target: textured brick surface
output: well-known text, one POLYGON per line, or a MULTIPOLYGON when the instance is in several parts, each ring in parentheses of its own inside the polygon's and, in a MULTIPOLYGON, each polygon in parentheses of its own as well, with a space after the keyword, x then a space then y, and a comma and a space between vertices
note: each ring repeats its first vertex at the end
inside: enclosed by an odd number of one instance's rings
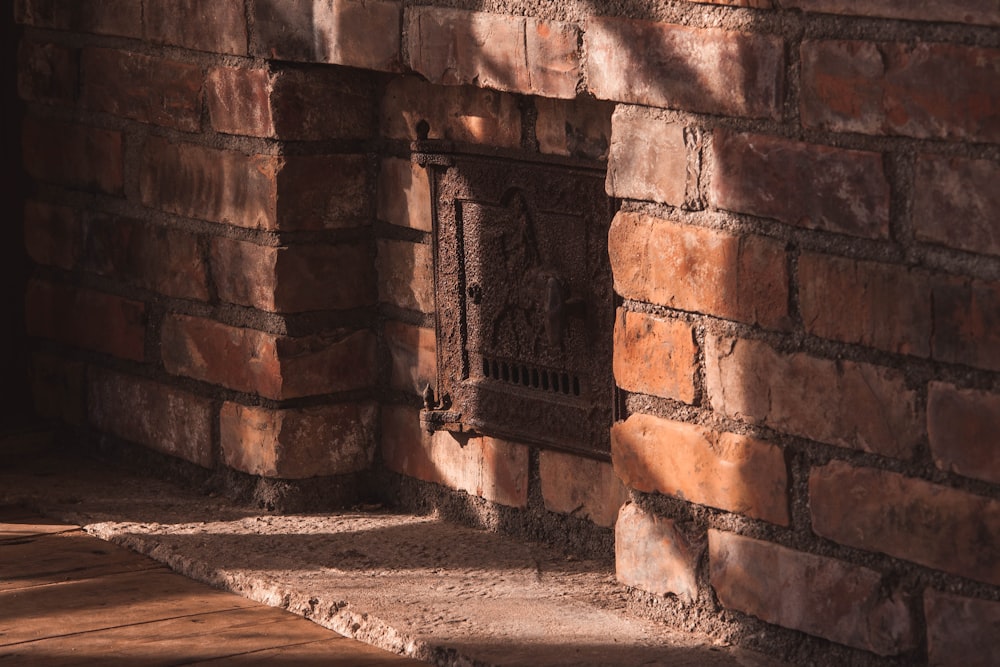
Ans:
POLYGON ((123 189, 124 149, 124 140, 121 132, 63 122, 28 117, 23 124, 22 141, 24 167, 29 176, 40 181, 55 183, 73 188, 98 191, 109 194, 121 194, 123 189))
POLYGON ((690 604, 697 596, 698 590, 696 572, 697 562, 704 547, 687 538, 674 521, 652 515, 629 503, 622 507, 615 525, 615 561, 616 577, 620 583, 660 595, 674 594, 690 604))
POLYGON ((436 341, 434 329, 419 327, 395 321, 386 321, 384 333, 391 360, 389 383, 391 387, 419 395, 427 385, 435 386, 437 377, 436 341))
POLYGON ((247 23, 243 3, 217 0, 143 0, 143 10, 144 36, 152 42, 210 52, 239 55, 247 55, 247 23))
POLYGON ((69 270, 75 268, 78 264, 84 236, 83 217, 82 212, 73 208, 29 199, 25 204, 24 215, 24 242, 29 257, 38 264, 69 270))
POLYGON ((1000 25, 1000 8, 993 3, 980 0, 940 0, 933 2, 903 2, 896 0, 787 0, 781 5, 791 8, 799 8, 809 12, 819 12, 846 15, 893 18, 920 21, 934 21, 990 25, 1000 25))
POLYGON ((550 511, 588 519, 598 526, 609 527, 614 525, 619 509, 627 498, 626 491, 609 463, 555 451, 545 450, 539 452, 539 470, 542 496, 545 508, 550 511))
POLYGON ((607 160, 611 143, 612 131, 612 113, 615 107, 612 103, 582 99, 570 102, 548 98, 535 98, 535 104, 537 112, 536 135, 541 153, 586 158, 598 160, 607 160))
POLYGON ((648 315, 618 309, 614 333, 613 372, 618 386, 628 391, 650 394, 692 403, 695 397, 696 349, 691 325, 679 320, 656 318, 648 315))
POLYGON ((426 313, 434 313, 433 255, 431 246, 422 244, 391 240, 378 240, 377 245, 377 256, 378 288, 380 301, 426 313))
POLYGON ((428 232, 432 231, 432 213, 431 190, 428 170, 407 160, 396 158, 386 158, 381 161, 378 183, 377 216, 380 220, 396 225, 428 232))
POLYGON ((947 383, 933 382, 929 385, 927 425, 931 449, 937 466, 944 470, 994 483, 1000 485, 1000 394, 974 390, 960 389, 947 383))
POLYGON ((39 42, 23 39, 18 47, 18 95, 24 100, 66 105, 71 104, 76 100, 79 77, 79 51, 62 45, 39 42))
POLYGON ((939 360, 968 365, 994 371, 1000 371, 1000 283, 955 279, 935 284, 933 291, 933 306, 934 328, 932 342, 932 357, 939 360))
POLYGON ((869 468, 857 468, 846 463, 836 461, 812 471, 809 481, 810 504, 813 530, 819 535, 849 546, 875 551, 964 577, 996 585, 1000 583, 1000 501, 983 497, 890 472, 869 468))
POLYGON ((927 639, 929 664, 938 667, 990 667, 1000 664, 1000 603, 948 594, 927 588, 924 595, 924 613, 927 620, 927 639))
POLYGON ((42 28, 48 28, 127 37, 140 37, 142 33, 142 5, 134 0, 16 0, 14 4, 15 8, 15 16, 18 22, 42 28))
POLYGON ((617 423, 612 427, 612 454, 615 471, 626 485, 639 491, 664 493, 690 502, 707 505, 783 525, 789 524, 787 473, 783 454, 777 446, 749 437, 715 431, 701 426, 673 421, 649 415, 633 414, 626 421, 617 423))
POLYGON ((688 168, 683 124, 639 116, 629 116, 617 111, 612 118, 612 138, 606 184, 607 193, 616 197, 661 202, 681 207, 686 201, 687 172, 688 168))
POLYGON ((915 638, 906 599, 895 595, 886 596, 882 589, 887 586, 876 571, 837 560, 796 551, 782 546, 713 529, 709 531, 709 553, 711 582, 723 606, 745 612, 769 622, 882 655, 895 655, 914 647, 915 638))
POLYGON ((994 222, 1000 218, 1000 191, 995 187, 1000 180, 1000 164, 990 161, 924 155, 917 159, 915 170, 913 220, 916 237, 921 240, 971 252, 1000 255, 1000 229, 994 222), (955 224, 959 219, 962 224, 955 224))
POLYGON ((710 334, 706 337, 705 352, 707 394, 711 407, 727 416, 817 441, 903 459, 910 458, 920 437, 922 416, 918 409, 916 392, 907 388, 902 372, 891 369, 862 363, 819 359, 802 353, 784 354, 761 342, 722 337, 710 334))
POLYGON ((71 425, 81 427, 87 424, 86 387, 86 367, 84 363, 49 354, 39 352, 32 355, 29 368, 29 379, 35 413, 42 418, 58 420, 71 425))

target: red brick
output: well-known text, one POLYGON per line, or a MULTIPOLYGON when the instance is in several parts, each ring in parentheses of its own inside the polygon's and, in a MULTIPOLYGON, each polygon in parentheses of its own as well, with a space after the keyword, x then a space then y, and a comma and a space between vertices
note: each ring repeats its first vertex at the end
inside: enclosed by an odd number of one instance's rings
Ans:
POLYGON ((1000 394, 958 388, 947 383, 933 382, 929 385, 927 424, 931 448, 936 465, 943 470, 994 483, 1000 483, 1000 394))
POLYGON ((639 491, 662 493, 695 503, 706 505, 783 525, 789 524, 787 471, 782 451, 777 446, 749 437, 715 431, 700 426, 642 414, 633 414, 626 421, 617 423, 612 427, 612 457, 615 471, 626 485, 639 491))
POLYGON ((341 404, 294 409, 274 409, 244 406, 228 402, 223 405, 220 417, 221 447, 223 462, 234 469, 251 474, 284 479, 300 479, 319 476, 348 474, 368 469, 374 457, 377 408, 372 404, 341 404))
POLYGON ((130 52, 108 49, 89 48, 83 50, 81 61, 83 81, 81 99, 85 108, 117 115, 142 122, 165 126, 189 132, 199 131, 201 123, 201 94, 204 78, 200 66, 130 52))
POLYGON ((547 510, 586 519, 599 526, 610 527, 614 525, 620 508, 627 499, 627 492, 615 474, 612 466, 608 463, 557 451, 543 450, 539 452, 539 466, 541 489, 544 505, 547 510))
POLYGON ((412 76, 395 78, 387 85, 381 107, 381 128, 385 136, 395 139, 418 139, 417 126, 423 121, 429 125, 428 138, 512 148, 521 147, 521 115, 517 100, 514 96, 498 92, 467 87, 451 87, 435 86, 412 76))
POLYGON ((968 598, 927 589, 924 595, 924 611, 927 622, 928 663, 936 667, 993 667, 1000 663, 1000 603, 981 599, 968 598))
POLYGON ((216 53, 247 55, 247 21, 244 11, 244 4, 240 2, 220 2, 216 0, 144 0, 143 5, 144 34, 147 39, 157 43, 216 53))
POLYGON ((43 353, 36 353, 32 355, 29 372, 33 402, 36 414, 42 418, 55 419, 74 426, 83 426, 87 423, 86 392, 86 367, 83 363, 43 353))
POLYGON ((845 15, 877 17, 919 21, 946 22, 986 25, 1000 25, 1000 8, 993 3, 980 0, 940 0, 931 3, 913 2, 901 2, 897 0, 786 0, 781 6, 788 8, 798 8, 806 11, 845 15))
POLYGON ((619 212, 613 220, 609 235, 609 250, 616 291, 623 297, 760 325, 767 328, 787 327, 788 279, 784 246, 779 242, 759 236, 737 236, 724 232, 685 225, 639 213, 619 212))
POLYGON ((69 270, 77 267, 84 242, 84 232, 81 211, 69 207, 32 200, 25 203, 24 224, 24 232, 25 246, 31 259, 39 264, 69 270))
POLYGON ((919 42, 911 44, 850 41, 807 41, 801 47, 802 69, 802 120, 807 127, 879 135, 902 135, 921 138, 980 141, 1000 141, 1000 116, 995 111, 1000 103, 1000 50, 919 42))
POLYGON ((672 594, 691 604, 698 596, 697 575, 697 564, 704 547, 689 539, 679 528, 675 521, 654 516, 640 509, 631 502, 621 508, 615 527, 615 560, 616 578, 622 584, 660 595, 672 594))
POLYGON ((913 215, 913 224, 917 239, 975 253, 1000 255, 1000 230, 994 222, 1000 218, 1000 191, 995 187, 1000 180, 1000 164, 990 161, 925 155, 918 158, 915 169, 913 215))
POLYGON ((877 572, 834 559, 801 552, 771 543, 709 529, 709 554, 711 583, 724 607, 748 613, 765 621, 882 655, 895 655, 915 647, 915 635, 907 600, 896 594, 886 595, 883 590, 887 585, 877 572))
POLYGON ((386 344, 389 350, 391 362, 389 385, 393 388, 419 395, 427 385, 436 386, 437 373, 435 329, 414 326, 395 321, 386 321, 384 333, 386 344))
POLYGON ((969 365, 995 371, 1000 370, 1000 283, 979 281, 968 282, 955 279, 936 284, 933 289, 933 308, 934 326, 932 342, 932 357, 942 361, 969 365))
POLYGON ((142 303, 117 296, 85 289, 33 280, 28 286, 26 301, 26 324, 29 335, 51 339, 67 345, 91 350, 124 359, 139 361, 144 360, 145 318, 145 307, 142 303))
POLYGON ((287 231, 298 230, 319 230, 355 227, 370 224, 371 204, 369 169, 365 155, 287 156, 283 158, 277 182, 277 207, 275 216, 279 229, 287 231))
POLYGON ((612 131, 612 115, 615 105, 607 102, 584 99, 565 101, 539 97, 535 99, 535 106, 537 111, 536 132, 540 153, 578 157, 593 160, 608 160, 611 143, 612 131))
POLYGON ((582 77, 582 66, 579 48, 580 40, 580 31, 577 25, 564 22, 543 20, 535 18, 525 18, 526 53, 529 82, 529 88, 526 92, 546 98, 575 99, 582 77))
POLYGON ((778 37, 729 31, 714 28, 702 29, 664 23, 605 17, 591 17, 585 35, 589 89, 596 97, 615 101, 707 113, 758 118, 780 118, 784 87, 785 60, 783 43, 778 37))
POLYGON ((738 134, 718 129, 714 134, 712 153, 713 173, 709 191, 711 205, 727 210, 775 219, 789 225, 868 238, 888 238, 890 188, 884 172, 882 154, 801 143, 763 135, 738 134))
POLYGON ((142 33, 142 4, 133 0, 16 0, 15 5, 16 17, 18 21, 35 27, 129 37, 140 37, 142 33))
POLYGON ((428 170, 407 160, 396 158, 386 158, 381 161, 378 184, 377 216, 380 220, 396 225, 428 232, 432 231, 432 214, 431 189, 428 170))
POLYGON ((522 508, 527 506, 529 450, 526 446, 488 437, 480 437, 458 440, 450 433, 443 430, 430 435, 421 427, 418 411, 407 407, 390 405, 382 408, 382 458, 387 468, 401 474, 466 492, 503 505, 522 508))
POLYGON ((88 381, 88 409, 90 422, 98 429, 169 455, 181 458, 207 468, 214 464, 211 435, 215 412, 211 400, 150 380, 93 368, 88 381))
POLYGON ((897 353, 925 357, 929 356, 932 328, 931 315, 930 286, 927 274, 900 266, 808 253, 800 257, 798 267, 802 316, 807 332, 817 336, 897 353))
POLYGON ((255 55, 270 59, 328 63, 381 71, 398 71, 400 67, 400 45, 402 5, 397 1, 363 0, 253 0, 256 38, 253 49, 255 55))
POLYGON ((86 190, 96 190, 107 194, 120 195, 123 189, 123 137, 121 132, 63 122, 29 117, 24 121, 22 139, 24 165, 27 172, 34 179, 86 190))
POLYGON ((162 350, 164 365, 168 372, 237 390, 279 400, 358 389, 373 385, 375 380, 375 340, 370 331, 342 331, 295 338, 227 325, 209 320, 181 315, 170 315, 164 321, 162 331, 162 350))
POLYGON ((77 95, 79 60, 79 50, 56 44, 44 43, 23 39, 20 43, 18 51, 18 91, 21 99, 45 103, 67 105, 74 103, 77 95))
POLYGON ((706 387, 711 407, 729 417, 828 444, 904 459, 909 459, 922 435, 922 415, 918 412, 916 392, 908 388, 903 374, 896 370, 862 363, 821 359, 800 353, 784 355, 762 342, 708 335, 705 345, 706 387))
POLYGON ((624 114, 620 110, 612 117, 612 138, 606 184, 607 193, 616 197, 660 202, 682 207, 686 201, 688 165, 683 125, 648 117, 624 114))
POLYGON ((813 529, 818 535, 852 547, 879 552, 963 577, 996 585, 1000 582, 1000 501, 980 496, 891 472, 868 468, 856 468, 844 462, 835 461, 811 472, 809 482, 810 505, 813 529))
POLYGON ((432 314, 435 308, 433 273, 433 254, 430 245, 391 240, 379 240, 377 244, 377 256, 378 288, 380 301, 390 303, 397 306, 432 314))
POLYGON ((645 393, 692 403, 695 397, 696 350, 693 331, 690 325, 679 320, 660 319, 643 314, 618 309, 614 333, 613 371, 618 386, 627 391, 645 393))
POLYGON ((375 303, 375 287, 370 247, 364 243, 347 243, 335 245, 319 244, 270 247, 223 237, 215 237, 211 244, 212 271, 219 297, 224 301, 268 311, 284 313, 357 308, 375 303))

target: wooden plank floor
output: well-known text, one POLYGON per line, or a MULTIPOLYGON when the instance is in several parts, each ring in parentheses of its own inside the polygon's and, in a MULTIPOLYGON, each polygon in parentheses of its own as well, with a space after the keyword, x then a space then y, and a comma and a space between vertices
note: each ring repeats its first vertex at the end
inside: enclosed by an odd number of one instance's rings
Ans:
POLYGON ((210 665, 214 666, 275 665, 386 667, 426 664, 397 656, 339 635, 302 618, 187 579, 148 558, 90 536, 74 526, 56 523, 18 508, 0 506, 0 666, 13 665, 51 666, 58 665, 210 665))

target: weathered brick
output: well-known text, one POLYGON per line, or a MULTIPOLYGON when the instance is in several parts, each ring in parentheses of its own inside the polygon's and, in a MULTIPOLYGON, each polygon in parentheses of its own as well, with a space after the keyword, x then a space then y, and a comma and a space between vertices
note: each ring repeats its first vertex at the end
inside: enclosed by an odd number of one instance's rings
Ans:
POLYGON ((58 420, 76 426, 83 426, 87 423, 86 390, 86 367, 83 363, 44 353, 36 353, 32 355, 29 370, 29 377, 35 411, 39 417, 58 420))
POLYGON ((67 270, 75 268, 78 264, 83 244, 84 232, 81 212, 73 208, 29 199, 25 204, 24 221, 24 241, 29 257, 39 264, 67 270))
POLYGON ((381 107, 381 130, 389 139, 418 139, 417 126, 424 121, 429 127, 428 138, 512 148, 520 147, 521 141, 521 115, 517 100, 513 95, 469 87, 435 86, 412 76, 395 78, 387 84, 381 107))
POLYGON ((770 623, 798 630, 836 642, 882 655, 895 655, 915 647, 915 635, 907 600, 899 595, 882 593, 885 583, 877 572, 834 559, 801 552, 771 543, 709 529, 709 554, 711 582, 723 606, 750 614, 770 623))
POLYGON ((679 320, 657 318, 640 313, 629 312, 619 308, 614 333, 613 372, 618 386, 627 391, 645 393, 692 403, 695 397, 696 350, 692 326, 679 320))
POLYGON ((809 253, 803 253, 798 263, 800 307, 806 330, 813 335, 901 354, 929 357, 932 330, 930 292, 930 285, 927 274, 906 267, 809 253))
POLYGON ((914 182, 913 223, 916 239, 976 253, 1000 255, 1000 230, 994 222, 1000 218, 1000 191, 995 187, 1000 180, 1000 164, 991 161, 923 155, 916 162, 914 182))
POLYGON ((890 188, 885 175, 882 154, 810 144, 762 135, 739 134, 718 129, 714 134, 712 152, 713 174, 709 190, 709 200, 714 207, 775 219, 785 224, 869 238, 888 238, 890 188))
POLYGON ((328 63, 381 71, 399 71, 402 3, 395 1, 367 0, 253 0, 256 38, 253 49, 255 55, 270 59, 328 63))
POLYGON ((222 459, 225 464, 239 471, 272 478, 297 479, 319 476, 347 474, 368 469, 374 457, 377 410, 376 405, 352 403, 293 409, 274 409, 246 406, 228 402, 223 405, 220 416, 220 432, 222 459))
POLYGON ((26 301, 26 324, 29 335, 51 339, 67 345, 91 350, 129 360, 140 361, 144 360, 145 318, 145 307, 142 303, 117 296, 86 289, 34 280, 28 286, 26 301))
POLYGON ((378 274, 378 289, 380 301, 426 313, 433 313, 435 307, 433 273, 433 257, 432 248, 428 245, 392 240, 379 240, 377 244, 377 255, 376 266, 378 274))
POLYGON ((539 470, 542 496, 545 508, 550 511, 587 519, 599 526, 610 527, 614 525, 619 510, 627 498, 626 490, 615 474, 612 466, 608 463, 557 451, 543 450, 539 452, 539 470))
POLYGON ((996 585, 1000 583, 1000 501, 882 470, 855 467, 845 462, 835 461, 810 473, 809 483, 810 505, 813 529, 817 534, 845 545, 882 553, 956 575, 996 585))
POLYGON ((904 459, 910 458, 922 434, 916 392, 907 388, 904 376, 896 370, 863 363, 819 359, 802 353, 782 354, 762 342, 723 337, 709 334, 705 341, 706 388, 711 407, 727 416, 824 443, 904 459))
POLYGON ((911 2, 902 2, 894 0, 787 0, 781 6, 788 8, 797 8, 809 12, 817 12, 844 15, 878 17, 919 21, 946 22, 986 25, 1000 25, 1000 8, 995 3, 978 0, 940 0, 931 3, 911 2))
POLYGON ((612 118, 612 138, 606 183, 606 192, 614 197, 653 201, 682 206, 686 201, 688 167, 683 125, 644 116, 628 115, 617 109, 612 118))
POLYGON ((240 2, 220 2, 216 0, 144 0, 143 5, 144 36, 153 42, 208 52, 241 55, 247 55, 247 19, 244 12, 244 4, 240 2))
POLYGON ((673 520, 657 517, 639 509, 635 504, 629 503, 621 508, 615 527, 615 566, 617 580, 622 584, 660 595, 674 594, 688 604, 697 598, 698 591, 696 570, 697 564, 704 547, 686 536, 673 520))
POLYGON ((426 386, 436 384, 437 365, 435 333, 433 329, 414 326, 395 321, 386 321, 384 330, 385 338, 391 360, 389 384, 393 388, 417 394, 421 394, 426 386))
POLYGON ((375 303, 375 287, 370 248, 367 243, 317 244, 271 247, 223 237, 215 237, 211 243, 212 271, 219 297, 224 301, 268 311, 284 313, 357 308, 375 303))
POLYGON ((124 140, 121 132, 57 121, 29 117, 24 120, 22 138, 24 166, 30 177, 45 182, 51 182, 70 187, 98 191, 119 196, 123 189, 124 140))
POLYGON ((42 28, 129 37, 140 37, 142 33, 142 4, 133 0, 19 0, 15 4, 16 17, 18 22, 42 28))
POLYGON ((981 599, 968 598, 927 589, 924 595, 924 612, 927 622, 928 664, 936 667, 992 667, 1000 663, 1000 603, 981 599))
POLYGON ((78 82, 79 50, 56 44, 38 42, 22 38, 18 50, 18 92, 21 98, 28 101, 67 105, 72 104, 76 98, 78 82))
POLYGON ((995 371, 1000 370, 1000 282, 966 281, 957 278, 936 283, 933 288, 933 309, 934 327, 932 341, 932 357, 942 361, 969 365, 995 371))
POLYGON ((214 409, 211 400, 150 380, 94 368, 90 374, 88 384, 88 410, 90 421, 96 428, 119 437, 208 468, 213 467, 214 459, 211 438, 214 409))
POLYGON ((1000 394, 958 388, 953 385, 939 382, 932 382, 929 386, 927 425, 931 448, 936 465, 943 470, 994 483, 1000 483, 1000 394))
POLYGON ((784 85, 785 56, 782 40, 776 36, 735 32, 712 28, 702 29, 664 23, 605 17, 592 17, 588 22, 585 37, 589 89, 600 99, 708 113, 759 118, 780 118, 784 85))
POLYGON ((724 232, 685 225, 639 213, 619 212, 613 220, 609 234, 609 250, 616 291, 623 297, 760 325, 767 328, 783 328, 787 326, 788 280, 784 245, 764 237, 746 235, 738 236, 724 232))
POLYGON ((375 340, 370 331, 341 331, 295 338, 232 326, 205 319, 181 315, 170 315, 164 321, 162 331, 162 352, 165 369, 171 373, 278 400, 371 387, 375 381, 375 340))
POLYGON ((386 158, 381 161, 378 183, 377 216, 381 220, 394 225, 430 232, 432 228, 432 214, 431 190, 428 170, 407 160, 396 158, 386 158))
POLYGON ((341 154, 343 155, 289 156, 283 157, 277 183, 277 205, 275 217, 279 229, 288 231, 297 230, 319 230, 355 227, 369 224, 372 206, 369 183, 369 168, 365 155, 341 154))
POLYGON ((626 421, 617 423, 612 427, 612 458, 616 473, 627 486, 643 492, 656 492, 783 525, 789 524, 787 471, 782 451, 777 446, 752 438, 644 414, 633 414, 626 421))
POLYGON ((902 135, 920 138, 981 141, 1000 141, 1000 116, 994 112, 1000 102, 1000 50, 916 41, 912 44, 851 41, 806 41, 801 46, 802 72, 801 116, 806 127, 879 135, 902 135))
POLYGON ((566 101, 542 97, 534 99, 537 112, 536 127, 536 135, 541 153, 577 157, 594 160, 608 160, 612 134, 612 115, 615 105, 608 102, 591 100, 583 98, 572 101, 566 101))
POLYGON ((82 80, 81 101, 85 108, 117 115, 142 122, 165 126, 189 132, 199 131, 201 123, 201 95, 204 77, 199 66, 126 51, 98 48, 83 49, 81 58, 82 80))
POLYGON ((408 476, 466 492, 493 502, 514 507, 527 506, 529 450, 526 446, 488 437, 480 437, 458 440, 450 432, 440 431, 430 434, 421 427, 417 410, 403 406, 392 405, 382 407, 382 459, 389 469, 408 476))

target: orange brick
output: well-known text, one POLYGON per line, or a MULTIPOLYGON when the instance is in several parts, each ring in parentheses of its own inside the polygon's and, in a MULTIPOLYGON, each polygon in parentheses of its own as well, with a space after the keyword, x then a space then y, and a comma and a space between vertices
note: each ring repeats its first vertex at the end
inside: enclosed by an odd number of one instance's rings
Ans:
POLYGON ((618 386, 628 391, 650 394, 692 403, 695 395, 696 350, 693 331, 690 325, 679 320, 661 319, 640 313, 629 312, 619 308, 614 333, 613 371, 618 386))
POLYGON ((682 207, 686 200, 688 165, 683 124, 635 115, 627 115, 617 110, 612 119, 612 133, 606 185, 607 193, 615 197, 660 202, 682 207))
POLYGON ((941 0, 931 3, 898 2, 893 0, 784 0, 783 7, 801 9, 808 12, 818 12, 842 15, 879 17, 921 21, 948 22, 985 25, 1000 25, 1000 7, 977 0, 941 0))
POLYGON ((628 497, 611 464, 566 453, 542 449, 539 453, 539 465, 542 496, 545 508, 550 511, 588 519, 598 526, 609 527, 614 525, 619 509, 628 497))
POLYGON ((566 101, 540 97, 535 99, 535 106, 537 111, 536 132, 540 153, 577 157, 595 160, 607 160, 611 144, 612 132, 612 115, 615 105, 607 102, 582 99, 566 101))
POLYGON ((387 321, 385 325, 385 337, 391 360, 390 387, 420 395, 427 385, 435 386, 437 378, 436 349, 435 330, 414 326, 395 321, 387 321))
POLYGON ((392 240, 378 240, 377 245, 377 256, 378 288, 380 301, 390 303, 397 306, 432 314, 435 308, 433 274, 433 255, 431 246, 423 244, 392 240))
POLYGON ((704 547, 694 542, 684 535, 673 520, 657 517, 642 510, 631 502, 621 508, 615 527, 615 566, 617 579, 620 583, 659 595, 673 594, 690 604, 697 598, 698 591, 696 570, 699 557, 704 547))
POLYGON ((378 184, 377 216, 380 220, 399 226, 428 232, 432 231, 432 214, 431 189, 428 171, 423 167, 414 164, 407 160, 396 158, 386 158, 381 161, 378 184))

